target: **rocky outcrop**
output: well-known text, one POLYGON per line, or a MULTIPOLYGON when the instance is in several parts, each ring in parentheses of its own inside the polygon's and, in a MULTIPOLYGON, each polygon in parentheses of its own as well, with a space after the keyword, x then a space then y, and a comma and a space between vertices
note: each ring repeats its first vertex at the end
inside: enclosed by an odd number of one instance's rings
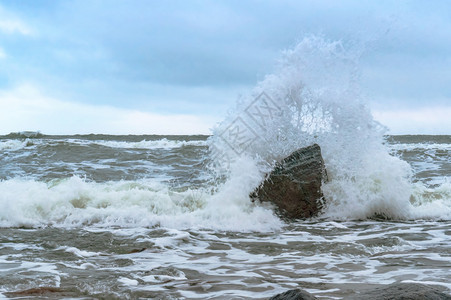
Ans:
POLYGON ((250 196, 252 200, 269 201, 275 204, 281 214, 286 217, 291 218, 309 218, 318 215, 322 207, 322 201, 323 195, 321 189, 322 182, 327 180, 327 176, 319 145, 315 144, 314 145, 297 150, 276 165, 273 171, 267 175, 263 182, 250 196))
POLYGON ((359 293, 361 294, 348 298, 354 300, 364 300, 368 299, 381 300, 451 300, 451 295, 443 293, 443 289, 437 287, 420 284, 412 283, 395 283, 389 285, 380 287, 370 290, 359 293))
MULTIPOLYGON (((413 283, 396 283, 360 292, 359 294, 345 298, 349 300, 369 300, 367 299, 376 300, 451 300, 451 296, 446 288, 413 283)), ((293 289, 274 296, 268 300, 309 300, 318 299, 308 292, 298 289, 293 289)))
POLYGON ((298 289, 294 289, 292 290, 287 290, 289 291, 274 296, 269 299, 271 300, 313 300, 318 299, 309 293, 305 291, 298 289))

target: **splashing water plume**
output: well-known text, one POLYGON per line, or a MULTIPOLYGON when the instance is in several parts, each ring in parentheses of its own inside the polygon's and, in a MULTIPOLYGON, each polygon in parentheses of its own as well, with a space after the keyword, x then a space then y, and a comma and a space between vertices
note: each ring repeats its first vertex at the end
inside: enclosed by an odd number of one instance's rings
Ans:
POLYGON ((292 49, 284 52, 275 73, 267 76, 253 90, 250 94, 240 99, 235 110, 220 124, 214 130, 214 134, 209 141, 215 160, 216 170, 225 171, 232 178, 237 177, 258 176, 239 166, 243 158, 251 159, 258 166, 259 178, 273 166, 275 161, 280 160, 299 148, 315 143, 320 144, 328 173, 329 181, 323 185, 323 191, 328 203, 324 213, 324 217, 361 219, 376 216, 390 218, 411 218, 414 214, 410 199, 412 192, 411 178, 412 172, 409 164, 390 154, 384 143, 385 127, 374 120, 369 109, 364 103, 364 98, 359 88, 359 76, 358 65, 362 50, 357 45, 348 50, 341 41, 330 42, 321 37, 310 37, 305 39, 292 49))

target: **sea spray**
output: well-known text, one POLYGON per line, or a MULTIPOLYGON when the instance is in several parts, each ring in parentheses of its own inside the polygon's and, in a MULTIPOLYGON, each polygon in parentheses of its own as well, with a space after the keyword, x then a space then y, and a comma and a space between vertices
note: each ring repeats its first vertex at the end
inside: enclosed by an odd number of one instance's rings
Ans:
POLYGON ((274 74, 269 75, 253 89, 251 93, 240 100, 235 110, 220 124, 214 130, 214 135, 210 138, 209 143, 216 161, 216 169, 227 171, 230 178, 247 176, 242 173, 235 173, 226 165, 242 164, 236 159, 245 156, 253 160, 263 175, 277 161, 299 148, 317 143, 321 146, 330 181, 322 187, 328 203, 323 216, 334 218, 368 218, 376 215, 391 218, 409 218, 411 214, 410 197, 412 193, 411 180, 412 173, 408 164, 396 157, 390 155, 384 143, 385 128, 373 119, 358 84, 359 76, 358 66, 361 51, 357 49, 348 49, 339 41, 328 41, 321 37, 310 37, 305 39, 292 49, 284 52, 277 69, 274 74))
POLYGON ((308 37, 292 49, 284 52, 274 73, 267 76, 248 94, 240 98, 235 109, 213 130, 213 135, 205 142, 205 137, 99 136, 39 136, 35 138, 8 136, 0 137, 0 227, 7 227, 124 228, 170 228, 180 230, 256 231, 267 232, 282 230, 285 225, 274 213, 272 207, 257 202, 252 203, 248 196, 277 161, 301 147, 317 143, 321 146, 329 178, 322 188, 328 204, 321 216, 332 220, 380 217, 395 219, 451 219, 451 188, 449 184, 449 151, 451 143, 448 136, 438 138, 406 137, 398 142, 384 137, 385 128, 373 120, 358 83, 359 49, 350 49, 339 41, 331 42, 319 37, 308 37), (202 167, 209 163, 214 177, 202 167), (211 156, 204 157, 209 145, 211 156), (413 168, 400 158, 412 163, 413 168))

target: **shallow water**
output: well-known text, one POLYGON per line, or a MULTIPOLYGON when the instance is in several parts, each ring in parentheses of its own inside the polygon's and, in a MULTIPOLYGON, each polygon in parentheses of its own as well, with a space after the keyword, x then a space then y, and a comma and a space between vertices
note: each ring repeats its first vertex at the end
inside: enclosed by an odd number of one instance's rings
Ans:
POLYGON ((88 229, 72 230, 52 228, 40 229, 14 229, 2 230, 2 244, 0 260, 2 267, 2 289, 6 291, 27 289, 31 286, 56 286, 61 288, 60 296, 83 297, 128 298, 135 299, 140 297, 200 299, 241 298, 263 299, 285 289, 301 287, 316 295, 329 298, 344 297, 371 285, 388 284, 396 281, 434 283, 450 288, 449 275, 451 270, 450 245, 451 226, 446 222, 340 222, 301 222, 285 226, 281 231, 273 233, 241 233, 206 231, 186 231, 163 229, 88 229))

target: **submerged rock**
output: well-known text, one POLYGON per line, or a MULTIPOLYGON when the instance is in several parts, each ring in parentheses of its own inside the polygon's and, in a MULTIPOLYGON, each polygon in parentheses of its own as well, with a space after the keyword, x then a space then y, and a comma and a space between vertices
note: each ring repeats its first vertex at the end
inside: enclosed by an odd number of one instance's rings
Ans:
POLYGON ((60 288, 54 287, 36 287, 38 288, 33 288, 25 290, 10 292, 3 293, 7 296, 48 296, 51 294, 59 294, 64 293, 64 290, 60 288))
POLYGON ((270 300, 313 300, 318 299, 309 293, 305 291, 298 289, 292 289, 294 290, 289 290, 283 293, 274 296, 269 299, 270 300))
POLYGON ((436 287, 422 284, 406 283, 396 283, 381 287, 380 287, 367 291, 361 292, 360 294, 348 299, 359 300, 369 299, 380 300, 451 300, 451 295, 443 293, 443 289, 436 287))
POLYGON ((294 152, 276 165, 274 169, 266 178, 262 183, 250 196, 252 200, 269 201, 275 204, 281 214, 289 218, 309 218, 318 215, 322 207, 323 197, 321 189, 321 185, 323 181, 327 181, 327 175, 324 164, 319 145, 315 144, 308 147, 302 148, 294 152))

